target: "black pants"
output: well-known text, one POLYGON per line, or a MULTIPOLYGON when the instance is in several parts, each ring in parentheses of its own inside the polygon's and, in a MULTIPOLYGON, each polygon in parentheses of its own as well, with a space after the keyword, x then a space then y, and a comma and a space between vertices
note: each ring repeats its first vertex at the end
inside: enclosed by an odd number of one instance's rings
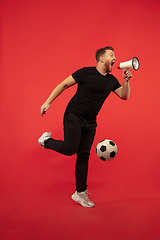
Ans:
POLYGON ((88 164, 89 157, 90 155, 90 151, 94 138, 96 130, 96 126, 97 126, 96 122, 90 122, 71 113, 65 113, 64 118, 64 141, 60 140, 55 140, 51 138, 50 138, 46 141, 45 142, 45 148, 54 150, 55 151, 68 156, 75 154, 77 155, 75 170, 76 186, 76 190, 79 192, 85 191, 87 187, 88 164))

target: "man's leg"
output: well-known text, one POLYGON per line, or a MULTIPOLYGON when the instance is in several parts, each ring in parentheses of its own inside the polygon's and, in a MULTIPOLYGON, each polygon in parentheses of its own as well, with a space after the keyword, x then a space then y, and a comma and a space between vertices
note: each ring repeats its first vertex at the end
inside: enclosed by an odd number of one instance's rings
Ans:
POLYGON ((86 190, 87 186, 88 165, 89 155, 90 155, 90 151, 94 138, 95 134, 95 130, 87 131, 88 130, 83 130, 82 133, 81 141, 77 154, 77 158, 75 171, 76 183, 76 190, 77 190, 71 197, 73 200, 79 203, 84 207, 94 207, 94 203, 91 201, 90 200, 88 196, 88 191, 86 190))
POLYGON ((92 146, 95 134, 95 130, 85 130, 85 128, 82 132, 81 140, 77 154, 77 158, 75 170, 76 184, 76 188, 77 192, 82 192, 86 190, 87 188, 87 182, 88 168, 88 164, 90 153, 91 146, 92 146))
POLYGON ((54 150, 55 151, 65 155, 72 155, 76 153, 79 147, 81 136, 81 124, 78 117, 71 113, 67 113, 69 114, 65 114, 64 121, 64 141, 60 140, 57 140, 50 138, 49 139, 45 141, 45 148, 54 150))

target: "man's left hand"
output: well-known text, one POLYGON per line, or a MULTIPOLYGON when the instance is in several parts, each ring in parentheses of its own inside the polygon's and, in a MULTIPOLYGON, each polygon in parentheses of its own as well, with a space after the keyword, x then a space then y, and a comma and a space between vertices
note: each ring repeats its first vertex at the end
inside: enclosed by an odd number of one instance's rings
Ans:
POLYGON ((130 70, 128 69, 124 69, 123 74, 123 79, 127 81, 128 81, 132 78, 132 74, 130 70))

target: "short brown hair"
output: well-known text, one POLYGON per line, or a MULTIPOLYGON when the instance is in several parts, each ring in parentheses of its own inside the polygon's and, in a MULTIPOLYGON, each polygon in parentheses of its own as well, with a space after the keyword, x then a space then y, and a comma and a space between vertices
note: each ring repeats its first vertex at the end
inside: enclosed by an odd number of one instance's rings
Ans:
POLYGON ((110 50, 114 51, 114 48, 110 46, 106 46, 108 47, 101 48, 96 51, 96 55, 95 55, 97 62, 98 62, 100 58, 106 51, 106 50, 110 50))

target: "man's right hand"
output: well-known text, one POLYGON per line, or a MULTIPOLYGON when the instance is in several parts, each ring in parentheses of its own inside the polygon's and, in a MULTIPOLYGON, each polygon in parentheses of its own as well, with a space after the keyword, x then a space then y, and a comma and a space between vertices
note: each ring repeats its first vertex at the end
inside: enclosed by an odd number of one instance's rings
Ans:
POLYGON ((50 104, 46 102, 41 106, 41 116, 44 116, 42 115, 47 113, 45 112, 50 108, 50 104))

